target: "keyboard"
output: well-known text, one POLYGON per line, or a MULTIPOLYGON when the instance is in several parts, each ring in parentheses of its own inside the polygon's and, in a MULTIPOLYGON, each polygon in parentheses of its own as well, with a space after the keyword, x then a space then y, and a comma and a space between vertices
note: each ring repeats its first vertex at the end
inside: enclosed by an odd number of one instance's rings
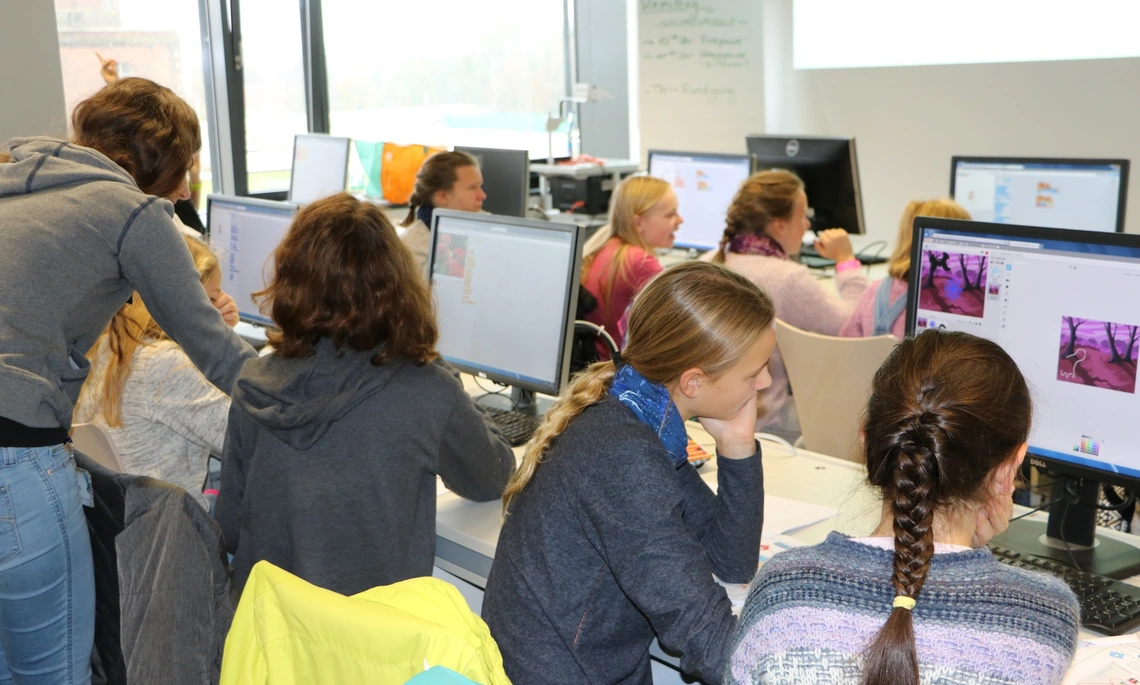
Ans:
MULTIPOLYGON (((836 265, 833 260, 822 257, 814 247, 815 246, 806 244, 802 246, 800 253, 800 262, 810 268, 828 268, 836 265)), ((856 258, 865 266, 870 265, 882 264, 888 261, 888 257, 877 255, 867 255, 855 254, 856 258)))
POLYGON ((1083 625, 1109 635, 1121 635, 1140 625, 1140 587, 1131 585, 1096 574, 1076 569, 1070 565, 1051 560, 1024 554, 996 545, 991 545, 990 550, 998 561, 1021 568, 1049 573, 1063 580, 1077 596, 1081 611, 1081 621, 1083 625))
POLYGON ((492 419, 504 434, 510 445, 515 446, 521 445, 527 442, 539 426, 541 420, 533 415, 511 410, 507 410, 491 407, 485 407, 492 419))

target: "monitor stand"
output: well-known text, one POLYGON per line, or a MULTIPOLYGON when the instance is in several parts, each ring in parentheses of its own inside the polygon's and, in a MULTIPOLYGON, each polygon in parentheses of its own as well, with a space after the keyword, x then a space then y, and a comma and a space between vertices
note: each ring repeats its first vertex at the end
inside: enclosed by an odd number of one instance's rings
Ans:
POLYGON ((1072 566, 1074 559, 1081 570, 1120 580, 1140 574, 1140 548, 1103 536, 1096 536, 1096 509, 1087 503, 1096 503, 1100 484, 1094 481, 1059 477, 1053 484, 1051 499, 1055 502, 1050 509, 1048 523, 1024 520, 1014 521, 1006 532, 994 538, 992 544, 1012 549, 1020 553, 1048 559, 1072 566), (1069 492, 1080 493, 1076 499, 1069 492))
POLYGON ((511 401, 515 411, 524 414, 533 415, 537 415, 537 404, 536 395, 534 391, 523 389, 512 385, 511 390, 511 401))

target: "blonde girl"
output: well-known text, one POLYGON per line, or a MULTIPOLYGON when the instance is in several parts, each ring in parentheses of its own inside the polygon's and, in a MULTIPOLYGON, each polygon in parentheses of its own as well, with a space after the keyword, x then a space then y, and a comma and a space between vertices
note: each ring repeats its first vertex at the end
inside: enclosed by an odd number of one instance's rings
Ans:
POLYGON ((763 291, 744 278, 718 265, 692 261, 670 268, 651 281, 632 303, 627 343, 617 368, 612 361, 596 363, 577 377, 545 417, 504 495, 505 520, 486 589, 482 613, 501 649, 507 673, 515 684, 651 682, 648 648, 654 637, 680 656, 681 670, 708 682, 720 682, 734 621, 728 597, 712 576, 734 583, 748 582, 756 571, 763 507, 761 456, 753 432, 756 392, 769 382, 766 366, 774 347, 773 304, 763 291), (716 441, 718 490, 715 495, 687 461, 685 418, 696 417, 716 441))
MULTIPOLYGON (((228 396, 206 380, 182 351, 158 325, 137 293, 114 317, 87 356, 93 365, 76 409, 75 423, 96 423, 108 433, 127 473, 146 475, 180 486, 207 507, 202 491, 210 453, 221 455, 230 401, 228 396)), ((226 317, 237 313, 231 297, 220 290, 221 274, 217 258, 202 241, 188 236, 185 240, 208 296, 226 317)))
POLYGON ((839 335, 845 337, 865 337, 890 334, 900 339, 905 335, 905 312, 909 273, 914 219, 921 216, 971 220, 969 213, 951 198, 940 198, 931 200, 916 200, 909 202, 901 217, 895 249, 889 261, 888 277, 870 285, 864 293, 847 321, 840 330, 839 335))
MULTIPOLYGON (((658 248, 667 248, 673 245, 675 233, 683 222, 678 210, 678 200, 670 185, 663 180, 647 176, 636 176, 625 179, 614 192, 611 201, 609 223, 590 238, 585 247, 580 284, 597 299, 597 307, 585 316, 586 320, 604 327, 620 347, 624 341, 626 333, 623 316, 637 292, 663 268, 653 252, 658 248)), ((599 346, 600 359, 609 359, 608 352, 599 346)))

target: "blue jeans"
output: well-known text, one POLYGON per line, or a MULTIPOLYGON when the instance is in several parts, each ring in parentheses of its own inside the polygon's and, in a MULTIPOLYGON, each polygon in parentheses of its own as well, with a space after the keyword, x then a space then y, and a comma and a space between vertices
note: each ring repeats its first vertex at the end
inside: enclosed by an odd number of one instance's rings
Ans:
POLYGON ((90 489, 77 480, 76 464, 67 446, 59 445, 33 448, 0 447, 0 683, 70 684, 90 682, 95 614, 94 575, 90 542, 82 500, 90 497, 90 489))

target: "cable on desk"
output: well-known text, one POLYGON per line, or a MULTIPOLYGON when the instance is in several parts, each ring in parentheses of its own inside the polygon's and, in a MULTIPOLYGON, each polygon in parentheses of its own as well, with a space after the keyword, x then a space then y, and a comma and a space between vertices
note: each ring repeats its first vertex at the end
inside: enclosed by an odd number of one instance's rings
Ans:
POLYGON ((798 456, 798 451, 796 447, 785 439, 776 435, 769 433, 759 432, 754 435, 757 439, 778 444, 788 449, 791 453, 787 456, 798 456))

